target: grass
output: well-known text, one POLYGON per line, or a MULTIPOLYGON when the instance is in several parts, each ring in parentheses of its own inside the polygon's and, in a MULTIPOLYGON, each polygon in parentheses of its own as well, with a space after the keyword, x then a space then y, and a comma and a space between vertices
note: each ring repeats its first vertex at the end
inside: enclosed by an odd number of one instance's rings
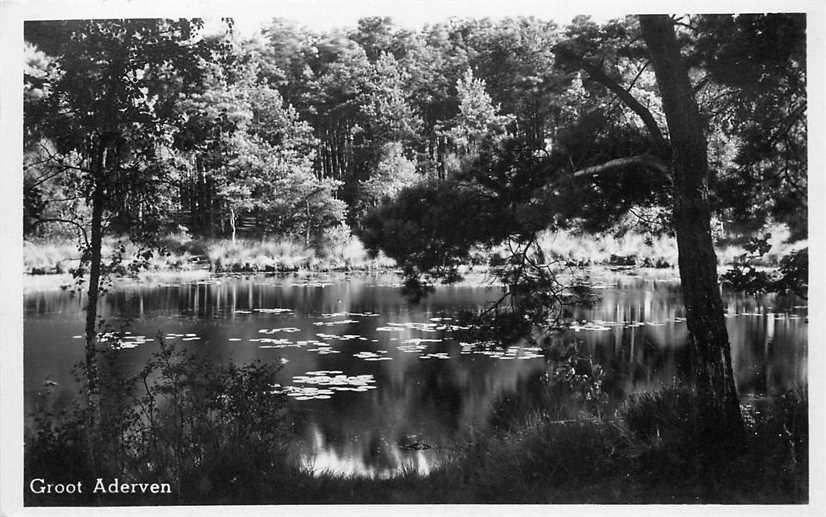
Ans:
MULTIPOLYGON (((607 233, 595 235, 576 233, 564 230, 556 231, 546 230, 538 235, 538 242, 546 256, 561 259, 572 263, 588 265, 633 265, 643 267, 677 267, 678 251, 676 238, 665 234, 658 235, 629 231, 621 233, 607 233)), ((760 234, 771 233, 769 240, 770 250, 757 260, 755 264, 767 267, 776 267, 784 255, 807 246, 807 241, 788 242, 791 234, 787 226, 780 224, 769 224, 760 234)), ((736 262, 739 257, 746 253, 746 248, 735 240, 720 236, 715 247, 719 266, 730 265, 736 262)))
MULTIPOLYGON (((156 253, 148 263, 150 271, 182 271, 205 270, 216 272, 269 272, 394 269, 396 262, 382 254, 375 258, 370 258, 361 241, 345 227, 329 232, 313 246, 306 246, 301 239, 239 239, 234 242, 227 239, 194 238, 184 233, 172 234, 159 239, 165 254, 156 253)), ((600 265, 672 268, 677 266, 677 247, 675 238, 665 235, 652 235, 630 230, 619 235, 608 233, 596 235, 547 230, 540 233, 537 240, 547 257, 581 265, 600 265)), ((66 273, 77 267, 80 256, 76 241, 65 237, 45 240, 24 240, 24 271, 29 274, 43 274, 66 273)), ((789 229, 782 225, 770 225, 765 230, 773 236, 769 240, 770 250, 755 263, 767 267, 776 267, 783 256, 808 244, 804 241, 788 243, 789 229)), ((722 239, 716 249, 719 265, 733 265, 746 251, 742 245, 722 239)), ((125 246, 125 258, 133 257, 139 250, 136 245, 123 238, 108 237, 103 240, 103 257, 110 257, 121 243, 125 246)), ((486 264, 491 251, 479 249, 470 260, 477 265, 486 264)))
POLYGON ((675 239, 666 235, 651 236, 629 231, 620 236, 605 234, 596 236, 583 234, 575 234, 569 231, 554 231, 546 230, 539 235, 538 242, 546 256, 552 257, 579 264, 588 264, 636 265, 646 267, 674 267, 677 263, 677 248, 675 239))
MULTIPOLYGON (((371 259, 358 237, 347 234, 338 239, 328 239, 318 247, 305 246, 303 242, 291 239, 239 239, 234 242, 227 239, 192 238, 185 234, 172 234, 161 239, 160 244, 164 249, 163 253, 155 252, 148 264, 148 271, 182 271, 205 270, 216 272, 280 272, 304 270, 312 271, 389 269, 395 267, 395 262, 382 254, 371 259)), ((70 239, 24 240, 24 271, 29 274, 56 274, 67 273, 78 266, 80 255, 76 241, 70 239)), ((139 251, 139 247, 125 239, 106 237, 103 242, 102 253, 105 260, 109 260, 121 242, 125 248, 124 258, 132 258, 139 251)))
POLYGON ((49 240, 24 240, 23 246, 24 262, 24 272, 31 274, 63 273, 78 263, 81 254, 77 246, 77 241, 70 239, 51 239, 49 240))

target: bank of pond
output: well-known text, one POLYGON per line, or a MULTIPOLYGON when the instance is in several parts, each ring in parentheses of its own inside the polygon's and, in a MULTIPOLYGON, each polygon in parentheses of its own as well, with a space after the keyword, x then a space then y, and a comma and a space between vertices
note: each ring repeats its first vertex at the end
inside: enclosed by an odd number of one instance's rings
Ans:
MULTIPOLYGON (((152 258, 141 261, 141 270, 174 272, 195 271, 254 273, 356 271, 388 271, 396 268, 396 262, 381 253, 374 257, 369 254, 359 238, 346 228, 316 242, 286 238, 242 239, 195 238, 185 233, 166 235, 155 242, 152 258)), ((537 236, 537 242, 547 257, 552 257, 572 265, 587 266, 595 265, 646 268, 677 268, 677 247, 675 238, 666 234, 655 235, 629 230, 618 233, 593 234, 546 230, 537 236)), ((34 238, 24 241, 24 272, 31 275, 68 274, 78 269, 80 254, 77 239, 66 237, 34 238)), ((784 225, 774 225, 766 229, 773 237, 767 241, 769 247, 767 253, 757 261, 761 266, 776 267, 784 255, 807 246, 805 241, 787 242, 790 232, 784 225)), ((111 258, 123 245, 122 261, 116 274, 128 275, 130 260, 145 249, 125 237, 109 236, 104 239, 102 253, 104 258, 111 258)), ((746 254, 743 237, 729 237, 716 247, 719 265, 730 266, 746 254)), ((465 268, 483 269, 494 254, 504 249, 472 249, 465 268)))

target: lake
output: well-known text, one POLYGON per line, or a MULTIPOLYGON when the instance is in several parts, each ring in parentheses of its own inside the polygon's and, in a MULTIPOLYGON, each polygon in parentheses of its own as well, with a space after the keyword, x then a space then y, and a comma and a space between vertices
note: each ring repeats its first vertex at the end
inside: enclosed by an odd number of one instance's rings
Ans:
MULTIPOLYGON (((101 302, 101 315, 114 325, 129 324, 122 353, 125 363, 138 367, 158 348, 157 335, 216 361, 248 362, 255 359, 283 362, 277 389, 288 393, 288 403, 304 416, 294 445, 302 462, 310 469, 353 475, 387 477, 409 467, 426 474, 464 433, 486 428, 497 399, 531 397, 547 364, 542 351, 523 343, 504 350, 479 349, 454 337, 452 314, 461 309, 478 309, 501 296, 501 289, 480 282, 440 287, 418 304, 410 304, 400 293, 398 276, 332 274, 279 276, 216 276, 195 280, 184 277, 151 282, 119 280, 101 302)), ((553 339, 565 343, 575 343, 611 373, 610 390, 614 398, 668 384, 687 366, 686 329, 678 279, 672 270, 639 273, 594 271, 591 280, 600 299, 593 307, 577 309, 575 327, 553 339)), ((773 294, 759 297, 727 293, 724 297, 737 387, 745 401, 807 386, 807 301, 773 294)), ((30 412, 35 394, 54 382, 58 401, 68 402, 77 390, 70 367, 83 359, 84 298, 62 289, 36 289, 24 294, 24 390, 26 410, 30 412)))

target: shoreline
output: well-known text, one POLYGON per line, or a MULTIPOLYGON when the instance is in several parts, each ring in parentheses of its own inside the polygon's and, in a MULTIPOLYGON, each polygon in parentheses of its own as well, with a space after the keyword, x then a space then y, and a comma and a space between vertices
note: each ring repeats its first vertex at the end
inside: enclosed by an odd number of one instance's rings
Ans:
MULTIPOLYGON (((342 277, 353 276, 392 276, 401 279, 401 271, 394 267, 374 267, 376 268, 324 269, 319 270, 305 269, 272 272, 264 271, 234 272, 230 271, 215 272, 207 269, 142 271, 135 276, 123 275, 113 276, 114 288, 137 284, 187 282, 243 276, 273 278, 280 279, 292 277, 301 278, 325 276, 342 277)), ((640 266, 620 266, 605 264, 594 264, 582 267, 579 271, 587 277, 590 282, 600 285, 610 283, 613 279, 633 277, 656 281, 679 282, 679 272, 676 267, 662 268, 655 268, 640 266)), ((73 287, 74 279, 70 273, 54 274, 36 274, 24 273, 23 278, 23 292, 24 296, 32 293, 57 290, 68 290, 73 287)), ((495 278, 489 275, 487 266, 461 266, 460 273, 463 279, 450 284, 435 283, 434 287, 446 286, 453 287, 500 287, 495 278)), ((730 265, 718 266, 718 273, 724 273, 730 265)), ((570 277, 570 273, 562 272, 561 277, 570 277)))
MULTIPOLYGON (((181 280, 190 281, 227 275, 298 276, 334 274, 400 274, 396 261, 381 253, 372 259, 359 238, 353 235, 328 243, 317 249, 289 239, 275 240, 237 240, 193 238, 175 234, 164 237, 164 251, 153 256, 143 270, 131 275, 124 265, 111 275, 115 283, 181 280)), ((660 279, 679 280, 676 243, 664 236, 653 242, 647 242, 644 235, 630 232, 620 239, 604 235, 577 235, 562 231, 542 233, 540 242, 547 255, 560 263, 560 275, 564 277, 581 273, 600 276, 606 273, 660 279)), ((23 287, 24 295, 33 292, 72 288, 75 281, 72 274, 78 263, 76 243, 65 239, 24 241, 24 266, 23 287)), ((500 251, 498 247, 471 250, 469 260, 458 269, 464 279, 451 285, 496 285, 495 278, 488 274, 490 257, 500 251)), ((778 270, 782 254, 806 245, 805 241, 782 245, 778 240, 770 253, 755 265, 755 271, 773 272, 778 270)), ((736 245, 717 245, 718 275, 724 274, 736 265, 744 250, 736 245)), ((110 237, 104 241, 104 256, 109 256, 124 238, 110 237)), ((126 257, 138 251, 134 244, 126 243, 126 257)))

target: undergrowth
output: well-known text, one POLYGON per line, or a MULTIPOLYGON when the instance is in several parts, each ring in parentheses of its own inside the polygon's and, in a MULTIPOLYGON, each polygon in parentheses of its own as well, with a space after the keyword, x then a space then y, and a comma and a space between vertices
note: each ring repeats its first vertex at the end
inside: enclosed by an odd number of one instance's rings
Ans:
MULTIPOLYGON (((742 407, 746 431, 738 446, 703 442, 697 432, 697 399, 691 388, 677 383, 612 405, 601 393, 600 376, 578 368, 579 356, 565 357, 551 363, 546 374, 535 379, 538 396, 516 408, 507 394, 494 404, 489 427, 462 434, 444 447, 439 464, 423 477, 410 468, 387 480, 311 472, 289 455, 287 445, 296 419, 271 387, 278 366, 260 363, 243 366, 209 364, 164 345, 141 372, 129 378, 116 369, 116 355, 107 356, 102 418, 91 434, 99 464, 94 472, 88 467, 88 438, 82 406, 57 415, 43 397, 26 436, 25 476, 47 477, 53 481, 115 476, 124 481, 169 480, 174 486, 172 499, 145 496, 117 497, 117 504, 385 503, 802 503, 808 500, 808 408, 806 391, 792 391, 773 398, 747 401, 742 407)), ((116 504, 110 499, 55 498, 26 494, 27 504, 116 504)))

